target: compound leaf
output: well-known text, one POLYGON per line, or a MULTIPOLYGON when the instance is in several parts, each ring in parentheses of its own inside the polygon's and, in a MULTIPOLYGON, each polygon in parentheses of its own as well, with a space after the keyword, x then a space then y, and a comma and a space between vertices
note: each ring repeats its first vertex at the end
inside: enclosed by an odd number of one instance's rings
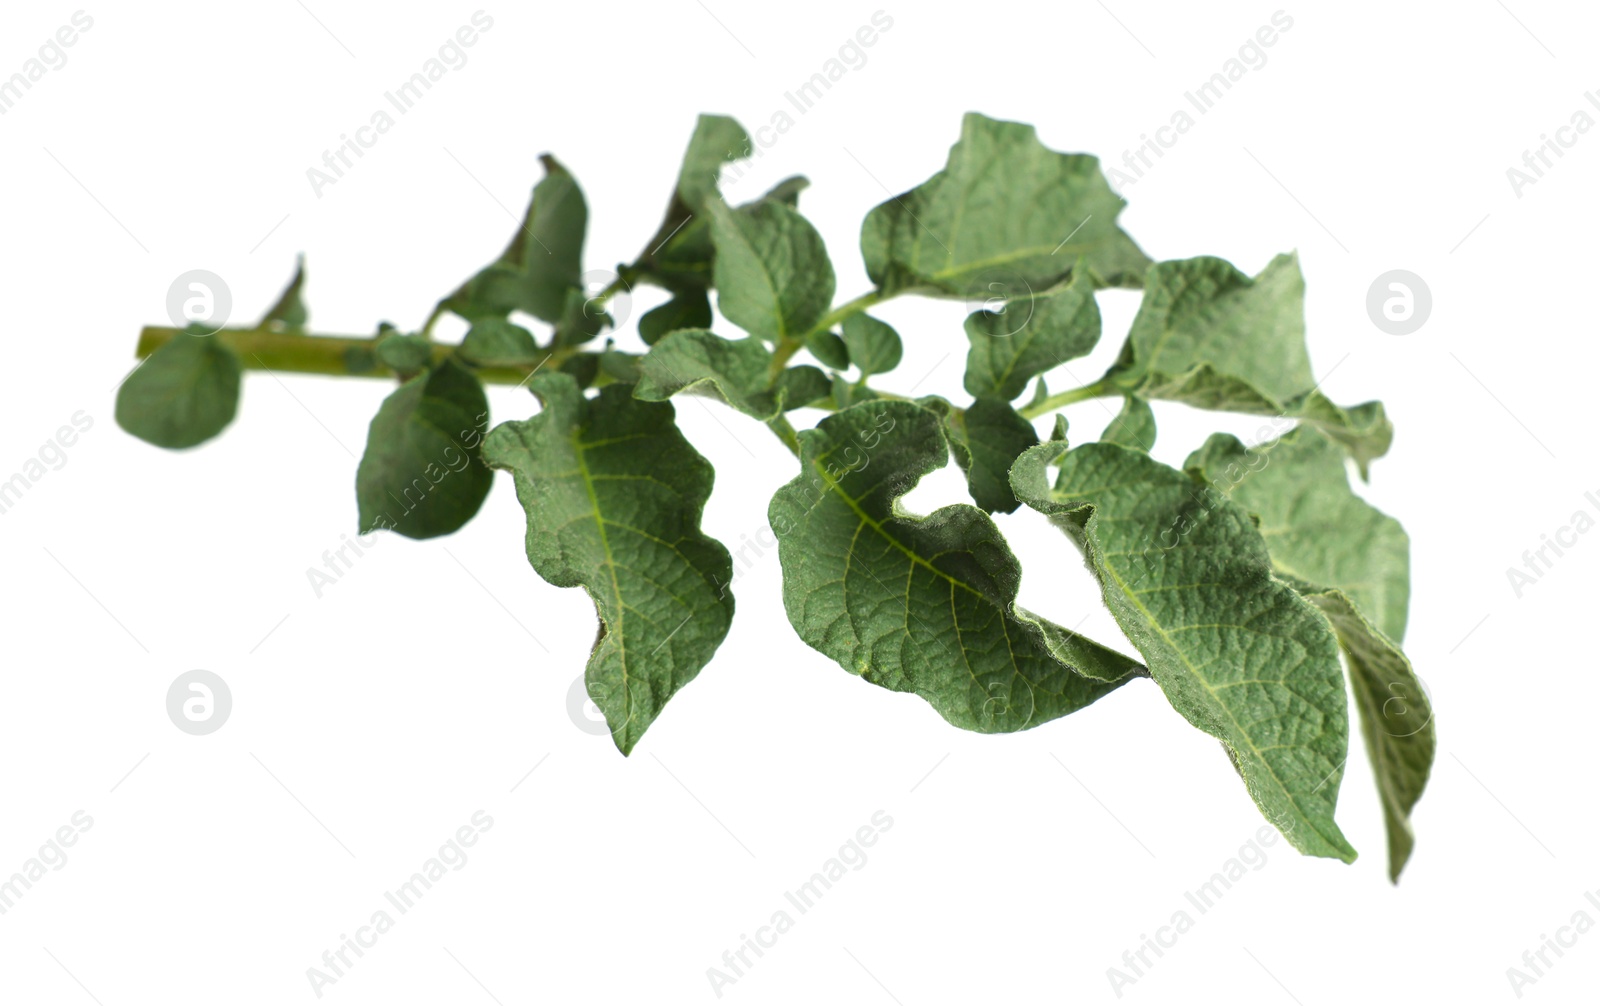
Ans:
POLYGON ((156 446, 172 449, 193 447, 219 434, 235 417, 239 397, 242 365, 237 355, 214 336, 178 332, 134 370, 118 390, 115 407, 115 420, 125 431, 156 446))
POLYGON ((1023 730, 1082 708, 1143 671, 1134 661, 1056 626, 1045 632, 1043 620, 1015 606, 1021 568, 990 517, 971 505, 957 503, 920 518, 900 512, 897 502, 921 477, 948 463, 949 452, 938 415, 911 402, 863 401, 800 433, 802 473, 774 494, 768 517, 779 540, 786 612, 800 638, 851 672, 881 687, 920 694, 952 725, 984 733, 1023 730))
POLYGON ((539 576, 559 587, 583 587, 596 605, 601 630, 586 667, 587 692, 603 712, 617 747, 627 755, 672 696, 704 667, 729 630, 735 602, 728 590, 733 568, 727 548, 701 531, 700 520, 714 480, 711 466, 678 431, 672 404, 636 400, 626 385, 609 385, 587 399, 568 374, 549 373, 536 376, 530 385, 545 407, 530 419, 499 424, 484 441, 484 458, 490 465, 511 471, 527 518, 526 554, 539 576))
POLYGON ((1292 587, 1274 577, 1265 544, 1244 508, 1141 452, 1110 443, 1087 443, 1068 451, 1064 442, 1052 441, 1026 451, 1011 471, 1017 498, 1057 521, 1084 551, 1114 618, 1147 659, 1150 672, 1176 710, 1195 726, 1222 741, 1261 812, 1303 853, 1352 861, 1356 855, 1334 821, 1334 809, 1347 749, 1347 711, 1337 643, 1325 617, 1292 587), (1053 487, 1046 474, 1052 461, 1062 465, 1053 487))
POLYGON ((410 538, 423 539, 455 532, 477 513, 492 484, 492 473, 480 462, 479 451, 488 416, 487 399, 478 377, 448 358, 430 370, 408 380, 385 399, 370 424, 366 447, 358 468, 356 481, 360 533, 386 528, 410 538))
POLYGON ((1149 261, 1115 222, 1125 203, 1110 189, 1094 156, 1057 153, 1040 144, 1033 126, 966 114, 960 140, 952 147, 946 167, 923 184, 875 207, 862 223, 861 246, 869 277, 882 289, 893 291, 914 288, 939 297, 988 296, 997 286, 1007 291, 1007 299, 1055 286, 1077 267, 1080 258, 1102 285, 1139 285, 1149 261))

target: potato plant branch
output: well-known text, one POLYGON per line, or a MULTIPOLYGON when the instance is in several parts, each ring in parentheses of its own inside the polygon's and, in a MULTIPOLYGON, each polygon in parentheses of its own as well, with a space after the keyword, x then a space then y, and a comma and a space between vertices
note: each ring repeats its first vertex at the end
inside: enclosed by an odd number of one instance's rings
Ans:
POLYGON ((1084 386, 1056 393, 1036 403, 1025 406, 1017 411, 1025 418, 1031 420, 1050 413, 1071 404, 1095 398, 1122 394, 1122 390, 1112 383, 1103 378, 1084 386))
MULTIPOLYGON (((399 374, 379 361, 376 355, 377 338, 309 334, 284 330, 255 328, 223 328, 211 336, 234 351, 245 369, 316 374, 332 376, 397 379, 399 374)), ((550 364, 558 365, 581 350, 575 346, 544 350, 541 358, 535 364, 513 367, 474 367, 474 371, 484 383, 520 385, 534 372, 550 364)), ((143 360, 182 332, 177 328, 148 326, 141 330, 136 357, 143 360)), ((433 363, 443 362, 457 347, 447 344, 434 344, 433 363)))

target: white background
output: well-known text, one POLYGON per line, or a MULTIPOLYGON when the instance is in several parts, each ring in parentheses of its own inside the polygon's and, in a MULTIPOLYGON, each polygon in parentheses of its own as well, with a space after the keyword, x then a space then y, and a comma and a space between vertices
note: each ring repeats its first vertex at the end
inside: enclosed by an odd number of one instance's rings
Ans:
MULTIPOLYGON (((354 467, 384 382, 248 374, 238 421, 197 451, 165 453, 120 432, 111 408, 141 324, 165 324, 167 286, 189 268, 221 274, 243 322, 262 311, 306 251, 314 329, 361 335, 381 319, 415 327, 440 295, 499 252, 549 150, 578 176, 590 202, 589 267, 630 260, 657 225, 697 112, 761 124, 885 2, 503 4, 474 49, 342 181, 314 196, 305 172, 471 18, 475 4, 263 2, 105 5, 58 68, 1 116, 0 273, 6 307, 0 478, 18 470, 79 409, 93 428, 0 521, 4 590, 0 875, 17 870, 78 809, 94 819, 69 856, 0 918, 0 1000, 21 1004, 316 1002, 306 974, 479 808, 495 821, 469 856, 322 997, 351 1003, 715 1002, 706 974, 879 809, 893 829, 722 998, 747 1003, 1116 1002, 1107 974, 1263 823, 1216 743, 1188 726, 1148 683, 1135 683, 1079 714, 1012 737, 956 732, 919 699, 868 687, 798 641, 784 618, 772 553, 737 582, 738 616, 715 661, 672 702, 630 759, 568 717, 567 696, 594 636, 590 601, 541 582, 521 554, 522 516, 503 477, 475 522, 445 540, 385 539, 318 600, 305 573, 355 528, 354 467), (209 737, 180 733, 164 711, 168 684, 194 667, 220 673, 233 689, 232 719, 209 737)), ((1594 593, 1600 535, 1588 535, 1519 600, 1505 573, 1600 492, 1593 440, 1597 130, 1518 197, 1505 174, 1595 88, 1596 12, 1540 0, 1306 5, 1257 68, 1125 194, 1124 226, 1155 259, 1221 254, 1253 274, 1280 250, 1301 252, 1313 362, 1334 401, 1385 400, 1398 435, 1364 492, 1411 531, 1415 590, 1407 648, 1436 701, 1440 759, 1416 816, 1417 852, 1398 889, 1388 884, 1379 804, 1358 742, 1345 777, 1338 819, 1363 856, 1352 866, 1299 857, 1282 842, 1122 998, 1147 1003, 1511 1002, 1506 969, 1569 919, 1600 880, 1593 828, 1594 593), (1367 318, 1367 286, 1394 267, 1416 271, 1432 289, 1433 316, 1415 335, 1386 336, 1367 318)), ((856 241, 865 210, 938 170, 967 109, 1037 124, 1046 144, 1118 161, 1271 18, 1273 4, 996 3, 883 6, 894 27, 728 194, 743 201, 790 172, 814 180, 800 205, 830 243, 842 300, 868 289, 856 241)), ((719 471, 705 527, 737 548, 795 463, 759 424, 685 400, 681 425, 719 471)), ((1024 605, 1121 644, 1070 544, 1027 510, 999 520, 1025 564, 1024 605)), ((893 303, 880 311, 906 337, 906 364, 886 385, 958 395, 964 344, 959 303, 893 303)), ((0 77, 17 71, 77 8, 33 2, 0 13, 0 77)), ((1584 936, 1523 997, 1572 1004, 1600 980, 1600 936, 1584 936)), ((1214 428, 1248 435, 1258 422, 1158 405, 1160 458, 1177 463, 1214 428)), ((1138 297, 1108 293, 1102 346, 1051 386, 1094 378, 1115 355, 1138 297)), ((948 469, 911 497, 922 510, 966 498, 948 469)), ((1108 415, 1093 401, 1069 410, 1076 440, 1096 436, 1108 415)), ((491 391, 496 421, 533 411, 525 391, 491 391)))

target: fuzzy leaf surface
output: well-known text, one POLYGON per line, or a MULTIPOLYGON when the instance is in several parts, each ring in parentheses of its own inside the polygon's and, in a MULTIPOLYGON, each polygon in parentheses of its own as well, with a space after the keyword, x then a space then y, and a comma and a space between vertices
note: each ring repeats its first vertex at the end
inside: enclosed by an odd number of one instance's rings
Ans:
POLYGON ((869 277, 883 290, 915 288, 936 296, 983 297, 1002 289, 1006 300, 1051 288, 1073 272, 1080 258, 1101 286, 1139 286, 1149 260, 1115 222, 1125 203, 1109 188, 1095 156, 1054 152, 1040 142, 1033 126, 968 113, 944 169, 919 186, 871 209, 862 226, 861 245, 869 277))
POLYGON ((171 449, 191 448, 216 436, 232 421, 236 413, 240 391, 242 366, 237 354, 214 337, 179 332, 146 360, 119 386, 115 407, 116 422, 127 432, 154 445, 171 449))
POLYGON ((1143 671, 1136 662, 1055 625, 1047 638, 1043 620, 1015 606, 1022 571, 989 515, 966 503, 944 507, 923 518, 903 513, 897 502, 921 477, 949 463, 949 451, 938 415, 913 403, 883 400, 861 402, 800 433, 802 473, 775 493, 768 518, 779 540, 786 612, 801 638, 850 672, 884 688, 918 694, 955 726, 984 733, 1023 730, 1084 707, 1143 671), (1068 663, 1060 656, 1069 652, 1081 663, 1068 663))
POLYGON ((618 748, 627 755, 672 696, 700 672, 727 634, 733 612, 729 551, 699 528, 713 482, 712 468, 678 431, 672 404, 639 401, 626 385, 608 385, 587 399, 567 374, 538 374, 530 385, 545 407, 530 419, 499 424, 484 441, 485 461, 513 473, 518 498, 527 514, 526 554, 539 575, 557 587, 583 587, 596 605, 601 628, 584 673, 590 697, 603 712, 618 748))
POLYGON ((1346 656, 1368 756, 1375 775, 1385 817, 1391 879, 1397 880, 1415 844, 1409 815, 1425 789, 1436 751, 1431 702, 1399 644, 1405 628, 1409 590, 1409 539, 1399 523, 1356 496, 1350 488, 1342 451, 1313 428, 1302 426, 1276 440, 1248 449, 1232 436, 1215 435, 1185 463, 1256 516, 1275 570, 1322 610, 1338 636, 1346 656))
POLYGON ((370 424, 366 447, 358 468, 356 481, 360 533, 386 528, 410 538, 423 539, 455 532, 477 513, 492 484, 492 473, 480 461, 479 452, 489 410, 483 387, 475 375, 448 358, 438 366, 407 381, 385 399, 370 424))
POLYGON ((1336 638, 1320 612, 1293 587, 1273 577, 1266 545, 1243 508, 1141 452, 1110 443, 1087 443, 1068 451, 1064 442, 1051 441, 1025 452, 1011 472, 1017 498, 1056 520, 1082 548, 1114 618, 1145 657, 1151 673, 1175 709, 1193 725, 1222 741, 1261 812, 1303 853, 1352 861, 1356 855, 1333 819, 1348 742, 1346 700, 1336 638), (1046 465, 1059 461, 1060 473, 1052 486, 1046 465))

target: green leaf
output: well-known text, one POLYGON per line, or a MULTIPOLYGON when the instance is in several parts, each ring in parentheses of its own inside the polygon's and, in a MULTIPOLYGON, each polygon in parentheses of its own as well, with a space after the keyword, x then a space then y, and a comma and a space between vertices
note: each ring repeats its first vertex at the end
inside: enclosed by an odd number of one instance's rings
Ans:
POLYGON ((968 315, 964 327, 970 344, 964 380, 965 389, 975 397, 996 397, 1010 402, 1024 392, 1030 380, 1065 362, 1088 354, 1095 347, 1101 333, 1101 320, 1090 279, 1081 273, 1067 286, 1006 302, 1000 311, 980 310, 968 315))
POLYGON ((979 399, 964 410, 955 409, 942 399, 932 398, 918 401, 945 417, 945 429, 956 461, 967 477, 970 494, 977 505, 988 512, 1014 512, 1020 504, 1010 488, 1009 472, 1016 459, 1027 449, 1039 443, 1037 432, 1029 421, 1016 412, 1007 402, 994 399, 979 399))
POLYGON ((569 357, 557 365, 557 370, 574 378, 581 388, 587 388, 594 384, 600 372, 601 353, 581 352, 569 357))
POLYGON ((681 167, 675 194, 688 210, 697 215, 707 214, 710 203, 718 201, 718 178, 723 165, 749 156, 752 147, 749 135, 739 123, 731 117, 701 114, 698 119, 681 167))
POLYGON ((891 291, 915 288, 937 296, 986 296, 1001 286, 1009 299, 1054 287, 1073 271, 1081 257, 1101 285, 1138 286, 1149 261, 1115 222, 1125 203, 1111 191, 1094 156, 1055 153, 1039 142, 1034 127, 969 113, 945 168, 922 185, 875 207, 863 222, 861 245, 869 276, 880 288, 891 291))
POLYGON ((753 335, 771 342, 802 338, 829 311, 835 289, 835 276, 820 234, 799 213, 780 202, 762 201, 732 210, 719 201, 709 204, 717 253, 714 268, 719 310, 726 318, 753 335))
POLYGON ((778 538, 786 612, 800 637, 850 672, 882 687, 919 694, 953 725, 986 733, 1025 729, 1080 709, 1142 671, 1134 661, 1055 626, 1047 639, 1042 620, 1014 605, 1022 572, 990 517, 966 503, 945 507, 924 518, 900 512, 897 500, 923 476, 947 464, 949 453, 937 414, 909 402, 872 400, 823 419, 815 429, 800 432, 802 474, 776 492, 768 519, 778 538), (1080 663, 1065 663, 1060 655, 1074 651, 1080 663))
POLYGON ((641 362, 639 380, 634 390, 635 397, 645 401, 663 401, 682 391, 707 391, 714 397, 761 421, 772 419, 783 410, 778 395, 768 384, 772 355, 762 342, 754 337, 731 341, 704 329, 685 329, 671 333, 650 349, 641 362))
POLYGON ((542 355, 532 335, 527 329, 501 318, 485 318, 474 323, 464 337, 459 352, 463 359, 477 366, 492 367, 505 367, 537 363, 542 355))
POLYGON ((234 419, 239 398, 242 366, 237 354, 212 336, 178 332, 134 370, 118 390, 115 407, 115 420, 125 431, 153 445, 173 449, 193 447, 217 435, 234 419))
POLYGON ((586 667, 587 692, 603 712, 619 750, 628 754, 671 697, 707 664, 728 631, 735 605, 729 592, 733 566, 727 549, 699 529, 702 513, 713 484, 713 469, 676 428, 672 404, 638 401, 623 384, 603 387, 596 398, 586 399, 567 374, 540 374, 530 384, 545 408, 529 420, 503 423, 489 433, 483 451, 488 464, 511 471, 527 518, 526 550, 531 564, 543 579, 559 587, 582 586, 596 604, 601 629, 586 667))
POLYGON ((859 369, 862 378, 891 371, 901 363, 903 352, 901 338, 893 327, 865 313, 847 316, 842 323, 843 341, 846 345, 850 361, 859 369))
POLYGON ((1216 489, 1261 518, 1260 531, 1268 546, 1275 572, 1321 586, 1342 589, 1391 639, 1403 640, 1409 599, 1409 538, 1400 524, 1351 491, 1342 452, 1315 429, 1301 426, 1274 440, 1248 449, 1235 437, 1217 433, 1187 459, 1184 467, 1202 476, 1216 489))
POLYGON ((393 332, 379 340, 374 351, 378 361, 406 378, 419 373, 430 364, 432 357, 432 344, 421 336, 393 332))
POLYGON ((1120 389, 1144 398, 1179 401, 1198 408, 1304 419, 1317 425, 1347 448, 1365 474, 1370 461, 1388 452, 1393 431, 1380 403, 1373 402, 1347 409, 1335 405, 1316 390, 1305 343, 1304 284, 1296 255, 1279 255, 1254 280, 1224 260, 1207 257, 1158 263, 1150 267, 1143 301, 1121 358, 1106 376, 1120 389))
POLYGON ((837 334, 823 329, 812 333, 806 340, 806 348, 815 358, 826 366, 838 371, 846 370, 850 365, 850 354, 845 341, 837 334))
POLYGON ((309 312, 303 300, 303 289, 305 278, 304 255, 297 257, 296 270, 290 282, 258 324, 260 328, 284 328, 292 330, 303 329, 309 317, 309 312))
POLYGON ((708 329, 714 320, 708 297, 703 289, 690 289, 677 294, 671 299, 641 316, 638 323, 639 333, 646 345, 654 345, 671 332, 681 329, 708 329))
POLYGON ((1103 442, 1112 443, 1146 452, 1152 451, 1156 439, 1157 431, 1153 411, 1145 399, 1135 396, 1126 396, 1121 409, 1099 438, 1103 442))
POLYGON ((569 172, 552 157, 546 154, 540 158, 547 175, 535 187, 525 217, 501 257, 467 281, 444 301, 444 306, 471 322, 488 317, 503 317, 518 309, 550 323, 560 322, 569 310, 569 294, 576 289, 581 295, 582 253, 587 224, 587 206, 581 190, 569 172))
POLYGON ((492 485, 492 473, 480 462, 479 450, 488 419, 488 406, 483 387, 475 375, 448 358, 432 370, 412 378, 387 397, 369 426, 368 441, 356 475, 360 533, 386 528, 410 538, 425 539, 455 532, 476 514, 492 485))
POLYGON ((1384 811, 1391 881, 1396 883, 1415 846, 1409 815, 1425 789, 1436 752, 1431 702, 1400 647, 1371 623, 1342 590, 1330 589, 1305 589, 1305 595, 1323 611, 1338 634, 1348 662, 1368 758, 1372 764, 1384 811))
POLYGON ((753 148, 748 134, 734 119, 725 116, 701 115, 692 134, 666 214, 638 260, 646 275, 675 292, 709 287, 712 279, 711 265, 715 253, 710 237, 707 201, 717 199, 719 173, 724 164, 747 157, 753 148))
POLYGON ((1261 812, 1303 853, 1352 861, 1356 855, 1334 821, 1334 809, 1348 744, 1348 723, 1338 645, 1324 616, 1292 587, 1273 577, 1266 546, 1244 508, 1143 453, 1114 444, 1089 442, 1067 452, 1065 442, 1051 441, 1025 452, 1011 471, 1017 498, 1055 519, 1083 549, 1114 618, 1147 659, 1150 672, 1176 710, 1195 726, 1222 741, 1261 812), (1052 488, 1045 466, 1058 460, 1062 468, 1052 488))
POLYGON ((795 175, 784 179, 776 184, 763 195, 760 199, 780 202, 792 208, 798 208, 799 197, 802 192, 810 186, 810 180, 804 176, 795 175))
POLYGON ((829 397, 832 391, 832 382, 829 376, 818 368, 806 365, 788 367, 779 376, 775 389, 784 411, 790 411, 816 403, 829 397))
POLYGON ((1404 632, 1409 591, 1409 539, 1399 524, 1355 495, 1350 489, 1342 452, 1313 428, 1299 427, 1277 440, 1248 449, 1232 436, 1214 435, 1185 465, 1258 517, 1276 574, 1296 586, 1328 616, 1345 652, 1369 758, 1376 776, 1385 815, 1391 879, 1398 879, 1415 843, 1408 816, 1425 788, 1436 749, 1430 701, 1398 643, 1404 632))
POLYGON ((827 377, 813 366, 786 369, 775 382, 769 377, 773 354, 754 336, 732 341, 705 330, 687 329, 675 331, 651 348, 642 360, 634 396, 645 401, 663 401, 683 391, 705 393, 762 422, 772 419, 783 412, 826 397, 831 389, 827 377))

